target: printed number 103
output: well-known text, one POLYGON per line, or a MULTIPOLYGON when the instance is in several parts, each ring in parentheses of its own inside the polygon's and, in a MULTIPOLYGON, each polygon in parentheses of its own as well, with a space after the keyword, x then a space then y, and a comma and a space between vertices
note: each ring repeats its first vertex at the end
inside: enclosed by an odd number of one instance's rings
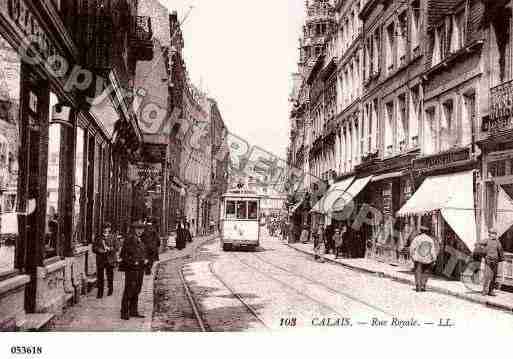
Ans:
POLYGON ((293 318, 281 318, 280 321, 280 326, 291 327, 296 326, 296 318, 292 317, 293 318))

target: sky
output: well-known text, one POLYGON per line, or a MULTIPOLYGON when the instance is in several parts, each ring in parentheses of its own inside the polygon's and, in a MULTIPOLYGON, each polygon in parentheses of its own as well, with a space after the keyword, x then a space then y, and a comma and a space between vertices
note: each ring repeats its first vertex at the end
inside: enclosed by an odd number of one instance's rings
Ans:
POLYGON ((291 73, 297 70, 298 42, 304 17, 304 0, 160 0, 171 11, 176 10, 180 19, 183 19, 190 6, 195 6, 182 26, 185 47, 184 52, 185 61, 191 80, 197 85, 208 91, 209 96, 216 100, 229 131, 249 142, 284 158, 288 141, 290 104, 289 99, 291 79, 291 73))

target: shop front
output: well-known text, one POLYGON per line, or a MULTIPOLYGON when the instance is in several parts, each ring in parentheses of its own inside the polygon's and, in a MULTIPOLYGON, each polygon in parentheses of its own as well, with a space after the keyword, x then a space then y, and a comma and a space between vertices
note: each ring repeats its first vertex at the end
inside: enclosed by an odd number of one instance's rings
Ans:
POLYGON ((472 251, 478 238, 478 229, 475 210, 477 202, 476 189, 476 161, 471 158, 469 148, 463 148, 436 155, 420 158, 413 161, 413 169, 418 187, 411 197, 397 213, 397 217, 403 218, 411 226, 410 231, 414 233, 423 225, 430 229, 430 235, 440 243, 441 253, 436 264, 436 273, 452 278, 459 279, 465 268, 465 263, 472 251))
POLYGON ((417 155, 418 151, 414 150, 407 153, 390 158, 383 159, 371 158, 360 165, 357 169, 360 173, 374 174, 371 180, 359 197, 361 211, 363 205, 369 206, 362 211, 367 211, 368 215, 366 222, 360 229, 362 240, 365 245, 365 256, 381 262, 405 266, 409 265, 409 254, 404 250, 410 231, 411 225, 410 220, 396 217, 396 213, 406 202, 411 196, 413 189, 411 174, 411 162, 417 155))
POLYGON ((481 219, 482 227, 481 234, 482 238, 486 237, 487 230, 491 227, 495 229, 502 244, 505 252, 506 261, 501 272, 501 280, 504 284, 513 285, 513 176, 513 149, 503 149, 510 147, 510 143, 506 145, 500 146, 501 150, 493 151, 487 153, 483 162, 483 172, 484 174, 482 183, 483 207, 483 215, 481 219))

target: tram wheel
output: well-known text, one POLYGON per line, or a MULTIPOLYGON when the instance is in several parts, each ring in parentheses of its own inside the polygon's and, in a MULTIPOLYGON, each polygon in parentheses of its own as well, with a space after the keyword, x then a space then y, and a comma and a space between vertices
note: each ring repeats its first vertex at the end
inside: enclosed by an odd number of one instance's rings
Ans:
POLYGON ((227 244, 223 244, 222 249, 224 250, 222 251, 227 251, 231 250, 232 246, 231 248, 231 245, 227 244))

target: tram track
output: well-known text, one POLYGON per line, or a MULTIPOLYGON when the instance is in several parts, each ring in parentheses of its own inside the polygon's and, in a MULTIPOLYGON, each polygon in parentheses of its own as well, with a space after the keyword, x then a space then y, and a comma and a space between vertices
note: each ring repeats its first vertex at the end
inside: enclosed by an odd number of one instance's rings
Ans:
MULTIPOLYGON (((184 268, 187 264, 183 264, 178 271, 179 277, 183 287, 197 323, 202 332, 210 332, 213 331, 203 317, 200 307, 197 302, 189 285, 186 280, 183 272, 184 268)), ((218 274, 214 267, 214 264, 211 260, 208 265, 209 272, 214 277, 229 291, 231 295, 241 303, 246 309, 265 329, 269 330, 271 329, 265 322, 254 308, 231 286, 218 274)), ((209 242, 207 242, 195 248, 192 255, 192 259, 196 259, 196 251, 209 242)))
POLYGON ((330 292, 337 295, 340 295, 348 299, 375 311, 377 311, 381 314, 383 314, 392 318, 398 315, 389 312, 381 308, 369 303, 354 296, 331 287, 319 281, 295 272, 282 266, 278 265, 263 258, 255 253, 251 253, 252 256, 256 258, 260 261, 270 266, 287 273, 291 275, 321 287, 330 292))
POLYGON ((315 303, 321 307, 341 317, 347 316, 338 310, 334 308, 328 304, 317 299, 307 294, 293 286, 265 272, 241 259, 239 256, 234 254, 233 256, 242 264, 263 276, 272 280, 278 283, 283 287, 288 289, 305 298, 315 303))

